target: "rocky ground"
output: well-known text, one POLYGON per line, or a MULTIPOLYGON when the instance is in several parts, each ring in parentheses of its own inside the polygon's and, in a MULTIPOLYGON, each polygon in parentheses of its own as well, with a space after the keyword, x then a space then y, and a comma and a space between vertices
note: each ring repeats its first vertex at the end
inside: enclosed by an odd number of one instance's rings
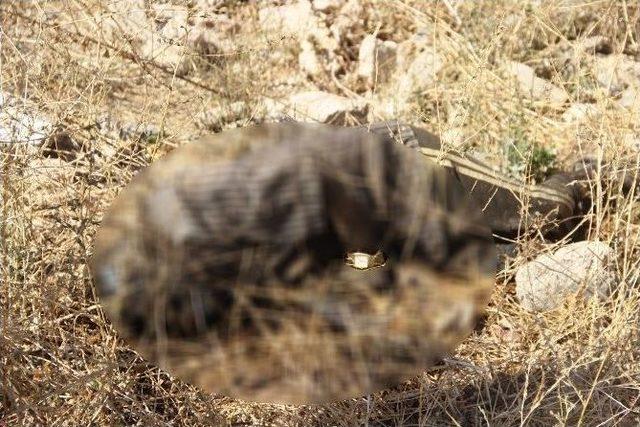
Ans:
POLYGON ((640 422, 640 294, 638 290, 639 210, 633 198, 593 183, 593 195, 611 195, 591 216, 590 243, 547 245, 534 238, 517 242, 518 251, 498 278, 487 321, 444 364, 396 389, 318 408, 251 404, 206 394, 149 365, 118 339, 96 301, 86 263, 91 253, 93 235, 106 207, 137 171, 170 150, 202 134, 266 121, 295 120, 349 125, 396 117, 441 135, 446 149, 474 153, 505 174, 536 181, 586 155, 613 166, 638 165, 640 102, 640 10, 634 2, 520 1, 401 0, 225 1, 96 0, 36 1, 6 0, 0 3, 0 280, 0 425, 481 425, 634 425, 640 422))

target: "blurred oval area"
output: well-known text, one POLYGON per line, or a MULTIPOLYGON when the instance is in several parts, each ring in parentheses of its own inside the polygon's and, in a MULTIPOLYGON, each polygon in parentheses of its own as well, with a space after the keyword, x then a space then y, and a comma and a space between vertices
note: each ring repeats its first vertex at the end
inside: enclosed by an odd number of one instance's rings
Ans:
POLYGON ((384 140, 361 129, 288 123, 255 126, 212 135, 178 148, 137 175, 120 194, 104 218, 96 239, 91 268, 100 300, 122 337, 146 358, 181 379, 210 392, 252 401, 297 404, 319 403, 360 396, 395 385, 424 371, 454 349, 473 329, 488 302, 494 281, 496 254, 491 232, 480 211, 469 207, 466 193, 451 171, 441 167, 410 148, 384 140))

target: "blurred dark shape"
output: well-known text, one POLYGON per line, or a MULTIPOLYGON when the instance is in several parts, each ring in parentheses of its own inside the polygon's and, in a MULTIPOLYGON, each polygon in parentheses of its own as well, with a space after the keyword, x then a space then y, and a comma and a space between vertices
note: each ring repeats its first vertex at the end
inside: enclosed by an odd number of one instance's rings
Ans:
POLYGON ((214 135, 177 149, 139 174, 119 196, 106 216, 96 239, 92 268, 100 299, 121 334, 146 357, 173 374, 208 391, 249 400, 302 404, 350 398, 391 386, 420 373, 448 353, 470 333, 487 304, 494 281, 496 257, 492 234, 481 210, 474 206, 454 170, 442 167, 411 149, 364 130, 287 123, 256 126, 214 135), (363 254, 378 254, 375 268, 355 269, 345 264, 345 257, 363 268, 363 254))

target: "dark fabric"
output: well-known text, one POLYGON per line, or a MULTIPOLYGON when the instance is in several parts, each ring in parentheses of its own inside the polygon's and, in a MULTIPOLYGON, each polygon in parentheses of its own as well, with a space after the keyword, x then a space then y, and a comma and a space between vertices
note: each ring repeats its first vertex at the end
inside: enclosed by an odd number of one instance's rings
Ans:
MULTIPOLYGON (((475 244, 488 245, 483 240, 489 233, 482 223, 484 216, 468 208, 464 190, 455 176, 433 164, 427 164, 410 149, 372 137, 361 130, 290 124, 270 125, 270 137, 283 142, 263 150, 255 152, 214 168, 207 165, 185 169, 177 176, 176 191, 189 216, 194 231, 183 237, 182 244, 215 252, 218 259, 234 258, 232 254, 240 249, 264 249, 264 253, 279 254, 288 252, 290 247, 301 247, 311 240, 321 239, 339 243, 328 252, 317 251, 313 265, 343 256, 347 251, 367 251, 386 250, 392 258, 418 257, 439 270, 461 270, 464 263, 456 258, 462 247, 475 244)), ((265 262, 264 266, 278 270, 278 263, 265 262)), ((233 268, 227 274, 239 274, 233 268)))
POLYGON ((436 151, 429 155, 431 161, 443 160, 441 164, 453 173, 466 191, 475 210, 482 211, 488 224, 494 233, 497 242, 509 242, 535 229, 550 240, 557 240, 569 235, 576 240, 583 237, 582 230, 575 230, 590 206, 587 192, 580 193, 577 188, 584 177, 579 171, 554 175, 538 186, 532 186, 497 174, 492 168, 469 156, 444 151, 438 137, 424 130, 394 121, 376 123, 365 127, 370 131, 377 134, 390 141, 396 141, 417 150, 428 149, 436 151))
MULTIPOLYGON (((491 277, 495 273, 496 257, 492 236, 481 212, 471 205, 459 178, 410 149, 360 129, 294 124, 273 124, 229 131, 175 152, 148 168, 125 190, 104 222, 93 257, 99 291, 123 307, 113 309, 137 336, 155 328, 149 313, 157 308, 156 295, 164 298, 162 314, 167 333, 184 336, 208 329, 208 325, 223 324, 239 284, 302 286, 307 281, 324 277, 331 282, 343 267, 345 255, 350 251, 384 252, 389 261, 388 288, 394 287, 396 267, 411 262, 450 277, 491 277)), ((251 304, 278 307, 278 301, 264 302, 255 297, 251 304)))

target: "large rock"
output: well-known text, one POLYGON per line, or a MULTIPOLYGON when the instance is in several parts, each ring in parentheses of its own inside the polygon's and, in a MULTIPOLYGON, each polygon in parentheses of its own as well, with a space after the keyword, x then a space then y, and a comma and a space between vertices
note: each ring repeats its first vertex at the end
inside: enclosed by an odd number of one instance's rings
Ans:
MULTIPOLYGON (((154 25, 153 19, 148 16, 149 9, 144 0, 131 0, 124 2, 107 2, 105 6, 107 14, 111 18, 99 20, 99 28, 102 36, 111 42, 118 42, 122 40, 125 35, 134 47, 140 47, 152 32, 154 25)), ((84 24, 81 21, 79 25, 84 24)))
POLYGON ((574 103, 563 113, 562 118, 564 122, 570 123, 581 122, 587 120, 596 120, 603 115, 596 105, 592 104, 584 103, 574 103))
POLYGON ((386 82, 395 69, 396 61, 397 44, 392 41, 381 41, 374 35, 369 35, 364 38, 359 49, 358 68, 357 70, 358 76, 364 79, 368 85, 372 85, 377 82, 382 83, 386 82))
POLYGON ((617 103, 620 107, 631 110, 639 110, 640 108, 639 102, 640 100, 639 94, 640 90, 632 87, 629 87, 621 93, 617 103))
POLYGON ((308 0, 301 0, 294 4, 262 8, 259 12, 259 22, 262 29, 271 35, 299 36, 303 36, 314 27, 317 25, 317 20, 313 13, 312 6, 308 0))
POLYGON ((389 86, 391 92, 385 99, 381 100, 380 111, 386 115, 395 116, 406 114, 411 114, 416 95, 422 94, 434 85, 437 79, 438 74, 445 64, 443 58, 431 48, 427 48, 413 55, 402 54, 398 53, 398 64, 395 78, 393 84, 389 86))
POLYGON ((308 91, 293 95, 286 101, 282 112, 297 121, 306 122, 315 122, 339 125, 345 125, 363 121, 365 120, 368 112, 368 105, 354 101, 348 98, 325 92, 319 91, 308 91))
POLYGON ((223 14, 214 14, 209 11, 215 6, 215 1, 210 7, 199 12, 183 6, 160 3, 147 4, 141 0, 136 0, 116 6, 111 5, 108 9, 114 18, 100 22, 100 31, 109 42, 118 44, 127 39, 135 53, 147 61, 151 61, 179 75, 188 74, 194 67, 194 57, 203 57, 212 62, 219 62, 228 53, 235 49, 234 36, 239 27, 238 23, 223 14))
POLYGON ((322 73, 323 69, 328 66, 327 62, 333 58, 339 46, 338 42, 329 29, 326 23, 315 15, 311 3, 307 0, 300 0, 295 4, 264 8, 259 11, 259 22, 263 31, 271 37, 296 37, 301 43, 301 51, 299 55, 299 67, 308 75, 315 76, 322 73))
POLYGON ((574 50, 576 54, 586 53, 591 54, 611 54, 613 50, 611 39, 607 37, 601 35, 597 35, 578 40, 575 44, 574 50))
POLYGON ((218 63, 224 59, 226 54, 232 52, 235 48, 233 39, 239 28, 238 24, 224 15, 204 16, 192 16, 187 9, 183 7, 168 15, 165 9, 156 11, 157 19, 161 22, 157 31, 148 33, 140 49, 142 56, 172 70, 181 75, 188 73, 192 69, 194 53, 209 62, 218 63))
POLYGON ((35 106, 17 99, 5 93, 0 93, 0 145, 9 143, 18 144, 41 145, 49 136, 53 128, 52 124, 38 112, 35 106))
POLYGON ((521 91, 535 101, 543 101, 558 106, 564 103, 568 98, 567 93, 562 89, 554 85, 550 82, 535 75, 534 69, 525 64, 514 62, 507 63, 507 70, 516 80, 521 91))
POLYGON ((189 11, 186 7, 175 6, 167 7, 167 5, 161 4, 153 5, 153 11, 155 16, 155 20, 159 23, 157 32, 162 38, 174 40, 176 42, 181 42, 186 40, 189 30, 190 25, 189 20, 190 16, 189 11))
POLYGON ((565 298, 571 295, 580 295, 586 298, 606 298, 616 283, 616 275, 613 268, 614 251, 606 243, 597 241, 587 241, 570 244, 550 254, 544 254, 520 267, 516 273, 516 294, 521 304, 525 309, 538 312, 550 310, 560 306, 565 298))
POLYGON ((407 96, 427 90, 436 80, 437 73, 443 68, 444 62, 440 55, 431 49, 425 49, 417 55, 409 65, 407 70, 402 74, 399 87, 400 96, 407 96))
POLYGON ((230 124, 235 124, 238 128, 254 119, 259 119, 259 115, 248 106, 245 102, 239 101, 231 103, 225 103, 218 107, 203 111, 198 117, 198 126, 214 132, 220 132, 226 127, 234 127, 230 124))
POLYGON ((364 13, 364 9, 359 0, 348 0, 336 13, 330 25, 329 30, 332 36, 339 44, 346 40, 350 40, 355 35, 362 31, 362 17, 364 13))
POLYGON ((639 87, 640 75, 640 62, 636 62, 631 57, 621 54, 615 55, 600 56, 596 57, 594 71, 598 85, 613 96, 619 95, 626 87, 639 87))
POLYGON ((184 45, 173 44, 163 39, 153 35, 144 42, 140 52, 145 59, 153 62, 165 68, 169 71, 181 77, 189 72, 190 66, 188 59, 189 57, 189 52, 184 45))
POLYGON ((319 12, 328 13, 336 10, 340 8, 344 4, 344 0, 313 0, 313 9, 319 12))
POLYGON ((418 52, 422 52, 426 49, 433 48, 434 33, 432 28, 424 26, 417 29, 415 33, 412 36, 398 44, 397 55, 397 66, 401 69, 407 69, 418 52))
POLYGON ((306 39, 301 42, 300 47, 301 49, 298 58, 299 67, 303 71, 308 75, 313 76, 317 76, 323 72, 323 67, 319 59, 315 48, 313 43, 309 40, 306 39))

